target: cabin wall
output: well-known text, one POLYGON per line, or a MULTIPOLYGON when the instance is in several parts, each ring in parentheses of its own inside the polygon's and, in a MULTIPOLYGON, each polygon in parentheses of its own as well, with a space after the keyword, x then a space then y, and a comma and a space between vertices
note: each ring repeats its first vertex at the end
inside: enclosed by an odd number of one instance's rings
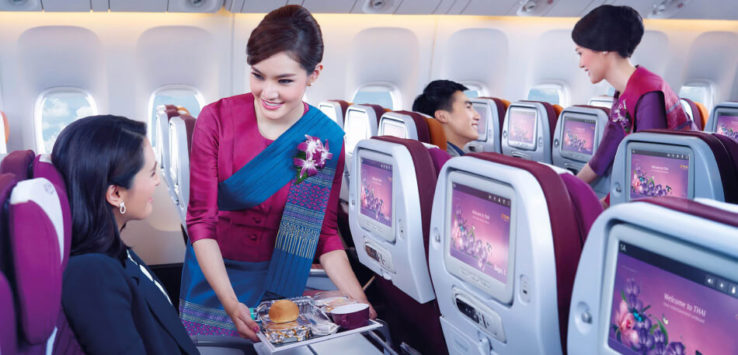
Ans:
MULTIPOLYGON (((123 115, 142 121, 148 121, 151 95, 156 89, 169 85, 184 85, 196 88, 206 102, 248 91, 249 70, 246 64, 245 46, 251 30, 259 23, 264 14, 235 14, 223 10, 212 14, 152 13, 0 13, 0 109, 7 114, 10 124, 9 150, 36 149, 34 109, 38 95, 53 87, 76 87, 89 92, 95 99, 99 112, 123 115)), ((474 16, 317 14, 325 40, 324 69, 318 81, 306 93, 308 101, 313 104, 329 99, 351 100, 357 87, 368 84, 381 84, 396 88, 402 109, 410 109, 414 99, 430 80, 445 78, 479 85, 483 94, 514 100, 525 99, 530 87, 540 84, 559 84, 565 88, 569 98, 565 105, 586 103, 590 97, 607 93, 609 88, 604 82, 593 86, 579 65, 569 33, 577 18, 535 18, 474 16)), ((707 81, 714 84, 714 103, 738 98, 738 21, 666 20, 646 20, 647 32, 632 61, 664 76, 676 91, 684 82, 707 81)), ((134 247, 147 243, 146 250, 137 250, 147 262, 154 264, 180 261, 184 252, 177 215, 164 187, 160 186, 155 197, 155 213, 144 223, 135 223, 126 229, 124 236, 134 247)))

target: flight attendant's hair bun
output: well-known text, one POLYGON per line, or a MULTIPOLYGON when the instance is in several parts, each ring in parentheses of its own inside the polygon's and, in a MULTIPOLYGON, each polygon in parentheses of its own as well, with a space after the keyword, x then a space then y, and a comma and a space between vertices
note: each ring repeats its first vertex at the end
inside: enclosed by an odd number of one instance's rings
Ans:
POLYGON ((616 51, 620 56, 627 58, 631 56, 643 37, 644 29, 642 17, 636 10, 628 6, 603 5, 596 8, 583 17, 576 23, 572 32, 572 39, 579 46, 597 51, 616 51))

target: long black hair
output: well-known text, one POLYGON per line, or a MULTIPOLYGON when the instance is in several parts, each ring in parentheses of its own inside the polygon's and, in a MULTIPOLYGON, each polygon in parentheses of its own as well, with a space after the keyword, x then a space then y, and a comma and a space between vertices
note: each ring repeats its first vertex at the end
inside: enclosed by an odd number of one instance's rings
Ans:
POLYGON ((143 149, 146 132, 146 124, 123 117, 110 115, 84 117, 68 125, 59 135, 52 150, 52 162, 64 178, 72 215, 73 228, 71 254, 102 253, 124 261, 126 253, 126 246, 121 239, 113 212, 114 206, 107 202, 106 193, 109 186, 114 185, 125 188, 130 188, 134 177, 144 165, 143 149))

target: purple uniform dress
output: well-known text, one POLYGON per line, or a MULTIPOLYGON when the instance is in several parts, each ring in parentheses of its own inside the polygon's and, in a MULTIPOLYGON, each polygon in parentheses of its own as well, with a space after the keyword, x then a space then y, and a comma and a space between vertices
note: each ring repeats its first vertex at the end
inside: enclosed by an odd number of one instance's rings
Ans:
MULTIPOLYGON (((614 120, 610 119, 605 129, 597 150, 589 162, 590 168, 599 176, 603 176, 612 165, 615 157, 618 146, 627 134, 623 126, 614 120)), ((664 101, 663 94, 659 91, 653 91, 645 94, 641 97, 636 106, 636 111, 634 128, 634 132, 652 129, 660 129, 667 128, 666 114, 664 106, 664 101)), ((618 103, 617 96, 611 112, 615 112, 615 106, 618 103)))

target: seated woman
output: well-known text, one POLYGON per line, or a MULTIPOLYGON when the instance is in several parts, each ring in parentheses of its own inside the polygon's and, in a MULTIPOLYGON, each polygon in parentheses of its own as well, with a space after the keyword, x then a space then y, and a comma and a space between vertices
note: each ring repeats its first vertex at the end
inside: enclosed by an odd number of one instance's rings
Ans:
POLYGON ((591 159, 577 175, 585 182, 590 183, 607 172, 611 167, 619 144, 625 136, 631 133, 649 129, 664 128, 675 130, 689 130, 697 128, 683 110, 678 97, 662 78, 641 66, 637 67, 632 64, 629 59, 640 42, 644 32, 643 20, 636 10, 627 6, 602 5, 594 9, 577 22, 572 32, 572 38, 576 45, 575 50, 580 57, 579 66, 587 72, 591 82, 595 84, 605 80, 616 89, 615 101, 611 110, 609 121, 597 150, 591 159))
POLYGON ((468 143, 477 139, 479 135, 478 128, 480 117, 464 92, 468 89, 464 85, 448 80, 435 80, 427 85, 422 94, 415 99, 412 107, 413 111, 420 112, 432 117, 441 123, 447 140, 447 151, 452 157, 464 155, 463 147, 468 143))
POLYGON ((89 354, 146 353, 153 354, 198 353, 180 321, 176 311, 162 286, 145 264, 121 239, 120 231, 128 221, 144 219, 152 213, 152 194, 160 181, 152 148, 146 137, 145 124, 121 117, 108 115, 87 117, 73 122, 62 131, 56 141, 52 153, 52 161, 65 180, 72 215, 73 233, 70 260, 63 276, 62 305, 71 327, 84 351, 89 354))

